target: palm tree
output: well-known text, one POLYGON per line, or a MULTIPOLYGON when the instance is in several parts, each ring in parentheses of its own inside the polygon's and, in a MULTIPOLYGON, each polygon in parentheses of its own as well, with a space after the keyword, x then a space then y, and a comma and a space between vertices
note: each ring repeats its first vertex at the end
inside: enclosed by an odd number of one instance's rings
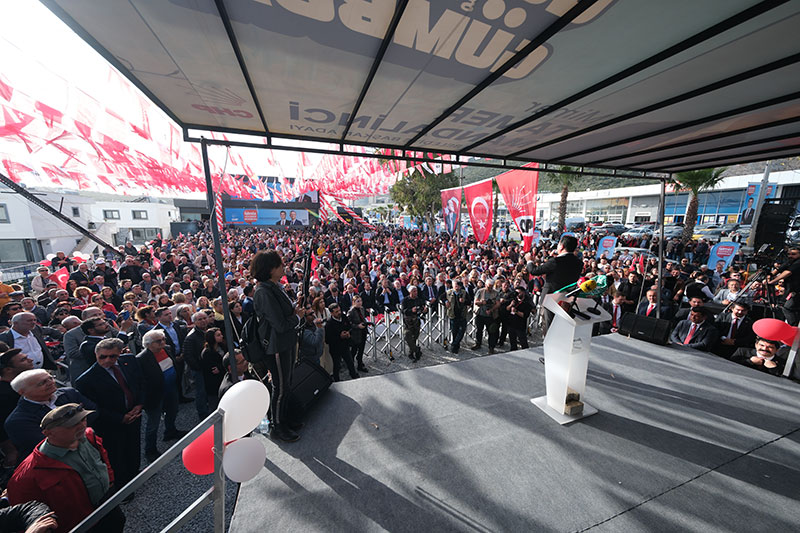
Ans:
MULTIPOLYGON (((548 172, 544 175, 552 184, 561 186, 561 198, 559 206, 559 221, 558 219, 559 232, 565 231, 568 196, 570 187, 577 183, 580 176, 576 174, 548 172)), ((561 166, 559 170, 570 172, 578 171, 578 167, 566 166, 561 166)))
POLYGON ((682 240, 683 244, 687 242, 692 238, 697 219, 699 200, 699 193, 704 190, 712 189, 723 179, 722 174, 727 170, 727 166, 720 168, 712 168, 695 170, 677 173, 672 177, 672 181, 682 189, 688 189, 691 194, 690 200, 686 210, 682 240))

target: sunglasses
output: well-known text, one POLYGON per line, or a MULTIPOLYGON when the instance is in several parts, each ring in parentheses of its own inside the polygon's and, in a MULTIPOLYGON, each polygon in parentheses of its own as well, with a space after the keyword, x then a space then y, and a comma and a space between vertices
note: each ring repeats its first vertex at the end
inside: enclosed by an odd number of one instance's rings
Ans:
POLYGON ((119 358, 120 354, 110 354, 108 355, 99 355, 97 356, 98 360, 113 359, 119 358))

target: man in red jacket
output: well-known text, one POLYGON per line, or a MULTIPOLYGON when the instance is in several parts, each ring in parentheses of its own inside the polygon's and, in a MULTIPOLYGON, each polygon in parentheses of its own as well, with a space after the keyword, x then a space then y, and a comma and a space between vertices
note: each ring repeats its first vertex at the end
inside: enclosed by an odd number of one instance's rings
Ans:
MULTIPOLYGON (((113 491, 114 475, 101 440, 86 423, 86 417, 93 412, 85 409, 78 403, 68 403, 51 411, 42 418, 41 428, 45 438, 17 468, 8 484, 8 498, 11 505, 36 500, 45 503, 56 513, 59 528, 55 532, 68 532, 98 507, 113 491)), ((91 531, 122 532, 126 519, 118 506, 103 518, 91 531)))

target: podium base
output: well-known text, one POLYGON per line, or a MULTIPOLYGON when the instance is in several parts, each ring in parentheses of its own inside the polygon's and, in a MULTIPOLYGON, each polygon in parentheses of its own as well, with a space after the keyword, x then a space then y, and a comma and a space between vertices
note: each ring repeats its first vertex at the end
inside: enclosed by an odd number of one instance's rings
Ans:
POLYGON ((551 408, 547 403, 547 396, 540 396, 542 397, 532 398, 530 401, 559 424, 564 425, 592 415, 597 413, 598 410, 585 403, 584 404, 583 414, 572 416, 566 415, 551 408))

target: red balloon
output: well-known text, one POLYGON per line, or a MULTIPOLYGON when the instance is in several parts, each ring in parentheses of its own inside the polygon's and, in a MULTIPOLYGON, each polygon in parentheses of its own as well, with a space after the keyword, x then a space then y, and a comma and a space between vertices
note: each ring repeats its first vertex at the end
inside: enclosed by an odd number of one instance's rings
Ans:
POLYGON ((787 331, 791 330, 790 333, 785 336, 782 340, 783 343, 787 345, 792 346, 797 333, 798 328, 797 327, 789 326, 788 330, 787 331))
POLYGON ((768 318, 757 320, 753 325, 753 331, 760 337, 771 340, 778 340, 784 342, 784 339, 791 337, 793 340, 796 330, 797 329, 784 322, 776 319, 768 318))
POLYGON ((51 260, 46 259, 41 261, 40 260, 40 265, 45 266, 51 266, 51 260))
POLYGON ((214 472, 214 456, 213 452, 214 440, 214 428, 210 427, 202 434, 186 447, 182 452, 182 460, 187 470, 197 475, 207 475, 214 472))

